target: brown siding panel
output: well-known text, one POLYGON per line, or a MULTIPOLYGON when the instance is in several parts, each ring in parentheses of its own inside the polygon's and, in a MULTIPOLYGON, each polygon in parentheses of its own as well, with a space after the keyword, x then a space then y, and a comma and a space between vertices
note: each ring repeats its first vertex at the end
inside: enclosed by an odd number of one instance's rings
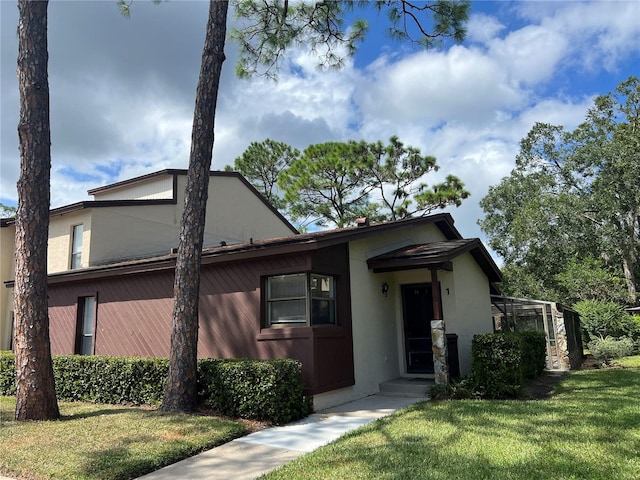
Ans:
MULTIPOLYGON (((312 252, 304 252, 288 255, 266 256, 250 260, 202 265, 200 291, 200 323, 198 353, 199 358, 293 358, 302 362, 305 382, 316 393, 353 384, 353 358, 347 245, 340 245, 312 252), (311 270, 337 276, 338 327, 261 328, 262 307, 261 286, 265 276, 311 270)), ((97 295, 96 353, 102 355, 167 357, 169 353, 173 299, 173 270, 99 278, 83 282, 57 282, 49 285, 52 353, 69 355, 74 352, 78 297, 97 295)))

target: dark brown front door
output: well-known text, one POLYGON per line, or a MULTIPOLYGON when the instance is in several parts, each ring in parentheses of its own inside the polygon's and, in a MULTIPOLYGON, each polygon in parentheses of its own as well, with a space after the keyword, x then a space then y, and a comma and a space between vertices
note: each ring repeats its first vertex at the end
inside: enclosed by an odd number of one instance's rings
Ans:
POLYGON ((434 373, 431 331, 430 323, 433 318, 433 309, 432 288, 430 284, 415 284, 413 285, 403 285, 402 290, 404 333, 407 373, 422 374, 434 373))

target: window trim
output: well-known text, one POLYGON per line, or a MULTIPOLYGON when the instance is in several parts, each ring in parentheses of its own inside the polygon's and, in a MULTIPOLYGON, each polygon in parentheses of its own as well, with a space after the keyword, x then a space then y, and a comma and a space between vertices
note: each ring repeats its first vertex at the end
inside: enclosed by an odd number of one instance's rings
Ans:
POLYGON ((69 268, 72 270, 82 268, 82 259, 83 241, 84 227, 82 223, 71 226, 71 240, 70 251, 69 268), (79 238, 79 243, 75 240, 79 238), (76 251, 76 245, 79 248, 76 251), (79 229, 79 235, 77 234, 79 229))
POLYGON ((95 355, 96 344, 97 308, 97 294, 78 297, 77 306, 77 320, 76 329, 75 354, 78 355, 95 355), (90 299, 93 304, 91 310, 91 334, 85 334, 85 323, 87 319, 87 300, 90 299), (90 353, 83 353, 83 347, 84 341, 86 337, 90 337, 91 341, 90 346, 90 353))
POLYGON ((333 275, 316 272, 296 272, 286 274, 264 276, 263 287, 264 294, 262 303, 264 310, 264 323, 265 328, 304 327, 338 326, 337 316, 337 276, 333 275), (271 299, 271 278, 293 277, 299 276, 304 278, 304 296, 286 297, 271 299), (294 300, 304 300, 305 312, 303 321, 278 321, 274 323, 271 319, 272 313, 271 305, 277 302, 293 301, 294 300), (321 300, 328 301, 332 307, 331 322, 314 324, 312 316, 313 312, 312 304, 314 300, 321 300), (331 281, 330 289, 331 295, 328 297, 316 296, 312 296, 311 283, 313 277, 329 278, 331 281))

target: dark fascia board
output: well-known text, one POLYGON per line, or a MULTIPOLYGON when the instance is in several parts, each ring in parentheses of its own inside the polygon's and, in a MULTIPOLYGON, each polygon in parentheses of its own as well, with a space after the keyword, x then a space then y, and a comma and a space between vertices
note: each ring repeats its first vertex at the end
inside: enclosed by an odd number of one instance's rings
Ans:
MULTIPOLYGON (((160 171, 89 190, 88 194, 93 195, 118 188, 146 181, 152 178, 168 175, 173 175, 173 199, 143 200, 100 200, 84 201, 56 208, 50 211, 50 216, 62 215, 87 208, 98 207, 136 206, 143 205, 156 205, 177 204, 177 175, 187 175, 187 170, 170 169, 160 171)), ((288 227, 292 234, 299 234, 298 230, 269 202, 264 197, 259 191, 238 172, 211 171, 209 176, 226 177, 232 177, 237 178, 288 227)), ((12 218, 0 219, 0 227, 4 227, 15 224, 15 217, 12 218)))
MULTIPOLYGON (((87 193, 92 196, 108 191, 117 189, 126 186, 134 185, 135 184, 145 182, 150 179, 170 175, 174 176, 181 175, 186 175, 187 170, 175 169, 165 169, 125 180, 118 182, 98 187, 88 190, 87 193)), ((174 193, 175 195, 175 188, 174 193)))
MULTIPOLYGON (((174 176, 174 198, 177 194, 177 175, 187 176, 188 171, 184 169, 166 169, 160 171, 122 181, 112 184, 96 188, 88 191, 88 195, 93 195, 106 192, 107 191, 143 182, 153 178, 169 175, 174 176)), ((259 191, 243 176, 240 173, 231 171, 210 171, 210 176, 221 177, 230 177, 237 178, 256 196, 290 229, 293 234, 298 234, 299 232, 259 191)))
POLYGON ((490 282, 500 282, 502 279, 502 275, 499 269, 480 240, 476 238, 465 240, 458 245, 442 253, 421 259, 419 255, 395 259, 391 256, 385 259, 385 254, 381 255, 380 258, 372 258, 367 261, 369 267, 376 273, 406 269, 431 268, 441 268, 455 258, 465 253, 469 252, 487 276, 490 282))
MULTIPOLYGON (((175 199, 159 199, 155 200, 113 200, 91 201, 83 201, 68 205, 56 208, 50 210, 49 215, 51 217, 63 215, 85 209, 94 208, 119 207, 134 206, 163 205, 168 205, 177 203, 175 199)), ((4 219, 3 218, 0 226, 5 227, 15 225, 15 217, 4 219)))
MULTIPOLYGON (((447 213, 442 213, 434 215, 371 225, 363 227, 352 227, 341 229, 301 234, 228 246, 209 248, 203 250, 201 261, 202 265, 207 265, 247 260, 267 256, 298 253, 315 250, 408 227, 424 225, 434 223, 446 234, 456 232, 451 215, 447 213)), ((49 283, 60 283, 121 275, 147 273, 175 268, 176 253, 163 256, 129 261, 57 273, 49 275, 49 283)), ((13 286, 13 281, 4 283, 9 287, 13 286)))

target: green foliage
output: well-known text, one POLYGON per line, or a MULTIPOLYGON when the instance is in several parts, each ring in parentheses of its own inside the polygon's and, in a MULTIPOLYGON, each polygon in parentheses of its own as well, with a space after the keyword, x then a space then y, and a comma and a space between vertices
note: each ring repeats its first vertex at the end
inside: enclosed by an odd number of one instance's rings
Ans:
POLYGON ((15 395, 16 391, 15 378, 15 371, 14 356, 12 352, 8 351, 0 351, 0 395, 15 395))
POLYGON ((589 256, 581 260, 574 258, 570 260, 564 271, 555 276, 559 290, 566 303, 571 304, 586 300, 596 300, 618 302, 625 302, 629 298, 624 279, 610 268, 606 267, 603 261, 589 256))
POLYGON ((632 355, 635 349, 635 345, 632 339, 626 337, 618 338, 613 338, 609 336, 603 338, 594 338, 588 345, 591 353, 596 360, 602 364, 606 365, 610 365, 613 360, 632 355))
POLYGON ((434 157, 422 155, 419 149, 405 145, 394 135, 386 146, 381 142, 371 143, 350 141, 345 143, 333 142, 309 146, 297 160, 281 173, 278 184, 285 192, 285 200, 290 206, 290 213, 298 219, 308 217, 314 218, 317 225, 323 226, 334 224, 341 228, 350 225, 359 217, 367 217, 372 221, 394 221, 418 215, 426 215, 434 210, 453 205, 459 206, 469 195, 460 179, 449 174, 444 182, 429 186, 423 182, 424 176, 439 168, 434 157))
MULTIPOLYGON (((334 69, 342 67, 345 57, 352 55, 365 37, 368 29, 367 21, 357 18, 350 24, 345 24, 345 17, 355 8, 368 8, 371 2, 363 1, 329 1, 325 2, 309 1, 272 1, 236 0, 234 6, 237 27, 231 31, 230 37, 240 45, 240 56, 236 69, 237 74, 244 78, 260 73, 274 79, 282 62, 287 48, 302 45, 308 46, 318 57, 318 67, 334 69)), ((408 41, 427 47, 433 46, 448 38, 460 43, 465 38, 470 2, 466 0, 456 1, 440 0, 416 3, 403 0, 391 0, 373 4, 380 11, 385 11, 390 21, 389 35, 397 40, 408 41)))
POLYGON ((485 398, 494 398, 517 397, 520 392, 523 382, 521 341, 517 333, 501 333, 478 335, 474 336, 472 343, 472 381, 478 392, 485 398))
POLYGON ((0 218, 3 218, 10 217, 14 216, 16 212, 16 208, 14 207, 5 205, 0 202, 0 218))
POLYGON ((271 360, 267 361, 247 360, 209 360, 199 360, 200 394, 203 403, 222 414, 235 417, 266 420, 279 424, 287 423, 307 416, 311 410, 310 400, 304 394, 300 363, 292 360, 271 360))
MULTIPOLYGON (((282 423, 302 418, 310 413, 310 399, 305 396, 300 363, 293 360, 240 360, 207 359, 198 361, 199 389, 201 403, 225 415, 282 423)), ((112 404, 158 405, 162 400, 168 372, 168 359, 162 358, 113 357, 68 355, 70 356, 53 356, 53 364, 56 383, 56 392, 59 400, 112 404)), ((15 395, 14 355, 10 352, 1 352, 0 357, 0 395, 15 395)))
POLYGON ((374 187, 367 181, 365 168, 372 162, 366 142, 349 141, 344 143, 334 142, 312 145, 305 149, 301 157, 295 160, 290 167, 282 172, 278 181, 279 186, 285 191, 285 200, 290 206, 290 213, 297 218, 304 218, 310 215, 317 218, 316 223, 322 226, 332 223, 340 227, 344 227, 355 222, 358 217, 365 216, 369 210, 369 195, 374 187))
POLYGON ((453 380, 446 384, 439 384, 433 385, 429 391, 429 395, 432 400, 454 400, 476 398, 482 396, 474 391, 474 385, 472 380, 470 377, 466 377, 458 381, 453 380))
POLYGON ((620 299, 620 278, 624 279, 627 296, 631 302, 635 302, 640 263, 640 198, 637 185, 640 174, 640 114, 640 79, 631 77, 619 85, 613 93, 596 98, 583 123, 573 131, 566 131, 560 126, 537 123, 522 141, 514 170, 496 186, 491 187, 488 194, 480 203, 487 216, 479 223, 489 239, 490 246, 503 258, 514 274, 525 276, 523 280, 514 280, 519 288, 535 287, 531 294, 524 290, 523 297, 539 296, 540 292, 568 304, 581 299, 620 299))
POLYGON ((524 379, 536 378, 544 371, 546 354, 546 343, 545 336, 542 332, 524 331, 522 332, 503 332, 479 335, 474 336, 472 343, 472 371, 468 381, 472 391, 485 398, 505 398, 516 397, 520 394, 524 379))
POLYGON ((610 337, 615 338, 628 337, 636 340, 640 338, 640 322, 632 316, 626 313, 623 306, 614 302, 607 302, 592 300, 586 300, 576 303, 575 308, 579 315, 584 335, 585 341, 589 342, 598 338, 610 337))
POLYGON ((397 220, 414 216, 418 214, 425 215, 436 209, 451 205, 460 206, 462 200, 468 198, 469 192, 464 189, 464 185, 455 175, 448 175, 445 181, 429 188, 426 183, 420 182, 424 176, 439 169, 435 157, 422 155, 419 149, 411 146, 405 146, 397 136, 392 136, 386 146, 381 141, 368 145, 372 157, 370 165, 362 167, 369 169, 367 177, 369 182, 373 185, 381 199, 380 210, 386 220, 397 220))
POLYGON ((277 190, 277 181, 281 172, 292 164, 300 155, 299 151, 284 143, 268 139, 261 142, 252 142, 242 155, 235 159, 233 167, 227 165, 224 171, 235 171, 241 174, 275 207, 281 210, 286 209, 286 203, 277 190))

